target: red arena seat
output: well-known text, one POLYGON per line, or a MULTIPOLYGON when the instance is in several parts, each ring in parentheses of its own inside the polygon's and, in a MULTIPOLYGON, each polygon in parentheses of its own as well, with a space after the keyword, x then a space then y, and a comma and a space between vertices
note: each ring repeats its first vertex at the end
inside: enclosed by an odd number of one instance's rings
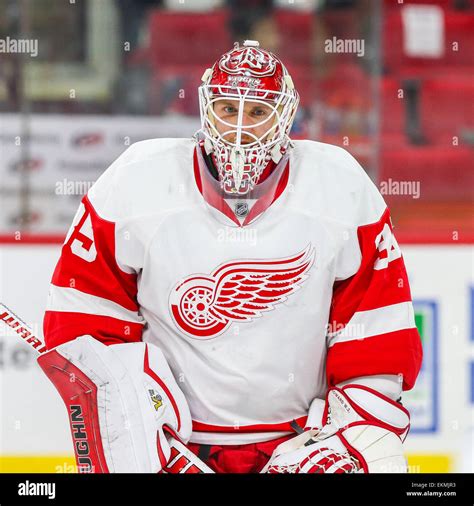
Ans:
MULTIPOLYGON (((420 198, 424 200, 448 199, 457 200, 472 200, 472 189, 474 185, 474 173, 472 169, 474 162, 474 148, 459 146, 454 147, 424 146, 420 147, 410 146, 398 147, 396 149, 382 148, 379 178, 380 185, 383 181, 387 183, 406 182, 420 182, 420 198)), ((389 195, 396 198, 396 193, 390 191, 389 195)), ((400 199, 408 197, 400 195, 400 199)))
POLYGON ((405 102, 400 94, 400 90, 402 90, 402 85, 400 81, 395 79, 385 78, 381 82, 381 103, 380 118, 382 135, 386 136, 389 134, 403 134, 405 127, 405 102))
POLYGON ((301 64, 306 65, 310 65, 312 61, 312 56, 311 49, 313 41, 313 14, 305 12, 295 12, 291 10, 279 9, 274 12, 274 18, 278 29, 279 41, 278 55, 285 62, 290 62, 295 65, 301 64))
POLYGON ((229 33, 227 12, 223 10, 209 13, 188 13, 169 11, 158 9, 152 11, 149 18, 150 58, 153 66, 158 67, 162 65, 197 64, 210 65, 224 52, 230 49, 232 44, 229 33))
POLYGON ((312 68, 307 66, 289 64, 287 67, 290 74, 294 82, 294 84, 300 96, 301 104, 305 106, 311 105, 318 96, 317 80, 314 77, 312 68))
POLYGON ((152 80, 153 99, 152 100, 152 112, 155 114, 167 114, 171 113, 192 116, 199 116, 199 107, 197 89, 200 84, 203 71, 202 65, 163 65, 153 73, 152 80))
POLYGON ((422 130, 425 137, 431 142, 440 142, 447 145, 453 143, 453 137, 458 137, 461 143, 464 136, 470 132, 471 138, 474 134, 474 82, 473 78, 456 79, 447 77, 423 81, 420 97, 420 109, 422 130))
POLYGON ((472 73, 474 69, 474 22, 474 13, 460 11, 442 10, 444 21, 444 36, 443 51, 439 57, 429 57, 413 56, 406 54, 404 46, 404 28, 402 20, 402 9, 412 6, 403 6, 398 9, 393 8, 387 11, 384 17, 383 33, 384 65, 386 71, 400 75, 413 76, 433 75, 437 69, 446 69, 446 67, 464 67, 472 73))

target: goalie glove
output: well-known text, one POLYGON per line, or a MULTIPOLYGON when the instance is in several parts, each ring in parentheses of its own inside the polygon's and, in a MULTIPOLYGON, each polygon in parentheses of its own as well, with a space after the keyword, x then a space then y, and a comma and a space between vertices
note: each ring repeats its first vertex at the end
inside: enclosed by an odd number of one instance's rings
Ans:
POLYGON ((106 346, 90 336, 83 336, 54 348, 38 358, 38 363, 57 389, 67 407, 77 465, 79 472, 112 473, 125 472, 156 473, 163 469, 170 458, 171 450, 165 432, 169 432, 182 441, 187 442, 191 434, 192 421, 187 403, 160 349, 153 344, 140 342, 106 346))
MULTIPOLYGON (((409 413, 402 405, 368 387, 356 384, 349 384, 342 387, 334 387, 328 391, 323 417, 323 426, 321 430, 309 427, 302 434, 279 445, 262 472, 279 473, 350 473, 354 472, 369 473, 406 473, 406 464, 402 444, 409 430, 409 413)), ((316 398, 311 407, 308 419, 314 418, 312 411, 318 410, 322 400, 316 398)))

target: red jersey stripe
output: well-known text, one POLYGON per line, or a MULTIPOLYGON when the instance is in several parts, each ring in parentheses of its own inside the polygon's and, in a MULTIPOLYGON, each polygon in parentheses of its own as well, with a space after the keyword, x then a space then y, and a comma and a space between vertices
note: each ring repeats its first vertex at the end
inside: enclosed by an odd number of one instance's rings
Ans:
POLYGON ((142 338, 143 325, 106 316, 94 315, 72 312, 68 312, 46 311, 44 321, 44 333, 46 345, 50 349, 64 343, 83 335, 90 335, 106 345, 134 342, 140 342, 142 338))
POLYGON ((422 350, 420 339, 416 328, 412 328, 384 334, 360 340, 337 343, 328 350, 327 363, 327 380, 330 387, 334 386, 342 382, 356 377, 383 374, 403 375, 403 389, 408 390, 413 387, 419 370, 421 366, 422 350))
MULTIPOLYGON (((295 432, 292 426, 293 420, 274 424, 259 424, 239 426, 223 426, 204 423, 193 420, 193 432, 208 432, 229 433, 242 432, 240 433, 263 432, 284 432, 282 431, 295 432)), ((299 426, 304 427, 306 422, 307 416, 304 416, 294 420, 299 426)))

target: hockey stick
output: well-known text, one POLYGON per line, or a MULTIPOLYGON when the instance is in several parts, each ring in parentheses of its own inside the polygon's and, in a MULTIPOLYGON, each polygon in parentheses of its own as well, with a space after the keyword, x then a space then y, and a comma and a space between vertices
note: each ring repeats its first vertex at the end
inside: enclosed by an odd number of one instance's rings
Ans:
MULTIPOLYGON (((176 474, 181 473, 185 474, 196 473, 215 473, 206 464, 193 453, 181 442, 168 432, 167 436, 171 449, 171 454, 170 459, 163 471, 167 473, 176 474)), ((30 327, 6 306, 0 302, 0 320, 13 329, 24 342, 40 355, 48 351, 45 344, 35 335, 30 327)))

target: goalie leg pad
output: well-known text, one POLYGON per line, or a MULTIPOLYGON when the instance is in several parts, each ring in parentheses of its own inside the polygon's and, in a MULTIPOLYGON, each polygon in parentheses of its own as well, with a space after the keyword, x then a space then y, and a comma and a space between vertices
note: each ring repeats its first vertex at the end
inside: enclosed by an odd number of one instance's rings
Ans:
POLYGON ((89 336, 83 336, 62 345, 39 357, 38 363, 56 387, 67 407, 78 467, 83 472, 159 472, 170 459, 171 450, 162 428, 168 426, 182 441, 187 441, 191 433, 191 417, 185 398, 178 386, 161 351, 155 345, 143 343, 131 343, 106 346, 89 336))

